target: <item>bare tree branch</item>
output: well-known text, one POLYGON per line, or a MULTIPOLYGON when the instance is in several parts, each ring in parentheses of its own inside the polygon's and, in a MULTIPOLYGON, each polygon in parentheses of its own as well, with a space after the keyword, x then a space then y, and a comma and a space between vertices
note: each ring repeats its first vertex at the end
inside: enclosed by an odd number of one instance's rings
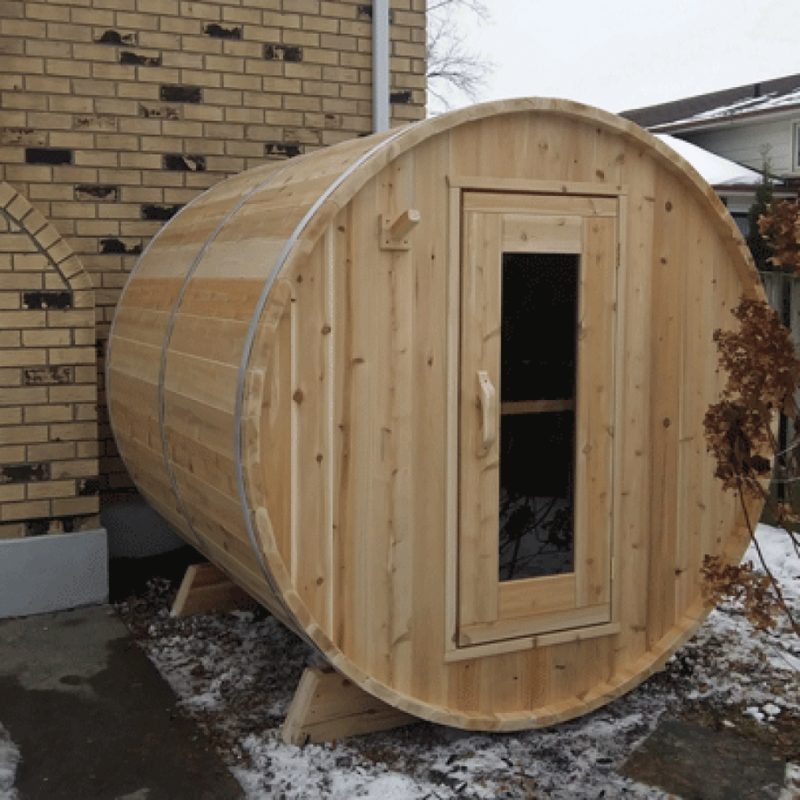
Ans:
POLYGON ((429 14, 435 14, 443 10, 453 8, 459 8, 466 9, 473 12, 482 19, 487 20, 491 16, 487 5, 481 0, 430 0, 427 4, 427 10, 429 14))
POLYGON ((459 30, 456 17, 458 11, 468 11, 484 21, 490 18, 488 7, 480 0, 429 0, 427 7, 428 17, 428 29, 426 53, 427 61, 428 93, 444 108, 450 107, 453 90, 475 102, 494 66, 483 56, 470 48, 463 33, 459 30))

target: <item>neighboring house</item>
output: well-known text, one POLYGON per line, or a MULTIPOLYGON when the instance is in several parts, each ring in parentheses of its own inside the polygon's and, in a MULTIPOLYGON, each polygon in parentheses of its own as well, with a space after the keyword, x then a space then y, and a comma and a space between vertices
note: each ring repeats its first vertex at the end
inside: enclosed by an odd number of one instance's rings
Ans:
MULTIPOLYGON (((766 166, 776 185, 778 196, 796 196, 800 178, 800 73, 772 80, 624 112, 620 115, 657 134, 665 134, 714 154, 738 165, 760 173, 766 166)), ((710 182, 718 192, 745 234, 747 212, 754 199, 754 181, 744 173, 745 181, 710 182)))

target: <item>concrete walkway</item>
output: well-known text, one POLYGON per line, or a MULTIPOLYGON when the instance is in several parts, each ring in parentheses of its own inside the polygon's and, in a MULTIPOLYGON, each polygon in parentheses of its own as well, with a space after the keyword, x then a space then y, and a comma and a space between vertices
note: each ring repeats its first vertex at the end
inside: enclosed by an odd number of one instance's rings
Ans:
POLYGON ((0 721, 21 753, 15 785, 21 800, 198 800, 241 800, 245 794, 193 723, 179 713, 173 693, 108 606, 97 607, 24 618, 0 620, 0 721))

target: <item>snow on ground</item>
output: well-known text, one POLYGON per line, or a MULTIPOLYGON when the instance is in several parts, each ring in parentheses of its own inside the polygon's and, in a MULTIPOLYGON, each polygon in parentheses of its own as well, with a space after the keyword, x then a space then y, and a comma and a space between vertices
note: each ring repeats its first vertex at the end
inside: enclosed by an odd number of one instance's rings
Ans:
POLYGON ((17 793, 13 788, 17 765, 20 757, 18 748, 13 743, 4 727, 0 723, 0 800, 17 800, 17 793))
MULTIPOLYGON (((264 613, 213 614, 179 620, 168 615, 169 584, 152 582, 150 595, 138 609, 135 600, 121 605, 119 610, 133 627, 150 657, 175 690, 187 712, 197 719, 227 760, 250 800, 326 798, 335 800, 480 800, 484 798, 667 798, 666 794, 623 777, 619 770, 664 715, 713 724, 769 743, 796 760, 800 754, 800 640, 790 635, 784 622, 770 633, 754 632, 739 608, 727 602, 713 612, 699 634, 672 659, 665 670, 634 691, 592 714, 549 729, 511 734, 468 733, 425 723, 330 745, 297 748, 282 744, 278 731, 303 668, 315 658, 306 645, 264 613)), ((800 613, 800 562, 784 533, 762 525, 757 534, 773 573, 782 581, 787 601, 800 613)), ((2 758, 0 754, 0 785, 2 789, 2 758)))

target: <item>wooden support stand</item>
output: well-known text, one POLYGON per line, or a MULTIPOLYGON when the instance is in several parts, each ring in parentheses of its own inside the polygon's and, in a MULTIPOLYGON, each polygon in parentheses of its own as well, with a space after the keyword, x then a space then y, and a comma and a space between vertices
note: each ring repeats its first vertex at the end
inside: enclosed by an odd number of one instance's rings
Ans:
MULTIPOLYGON (((418 722, 417 718, 401 712, 366 693, 330 667, 315 667, 304 670, 282 730, 283 741, 300 746, 309 743, 319 743, 352 736, 391 729, 418 722)), ((190 616, 212 610, 221 611, 255 607, 257 603, 211 563, 201 563, 188 567, 171 612, 178 617, 190 616)))
POLYGON ((172 607, 172 612, 175 616, 184 617, 203 613, 210 610, 225 611, 257 607, 257 602, 230 580, 227 576, 211 563, 202 563, 189 566, 172 607))
POLYGON ((391 729, 419 722, 417 718, 401 712, 373 697, 331 668, 310 667, 304 671, 282 729, 282 738, 285 743, 301 746, 307 743, 319 743, 347 737, 391 729))

